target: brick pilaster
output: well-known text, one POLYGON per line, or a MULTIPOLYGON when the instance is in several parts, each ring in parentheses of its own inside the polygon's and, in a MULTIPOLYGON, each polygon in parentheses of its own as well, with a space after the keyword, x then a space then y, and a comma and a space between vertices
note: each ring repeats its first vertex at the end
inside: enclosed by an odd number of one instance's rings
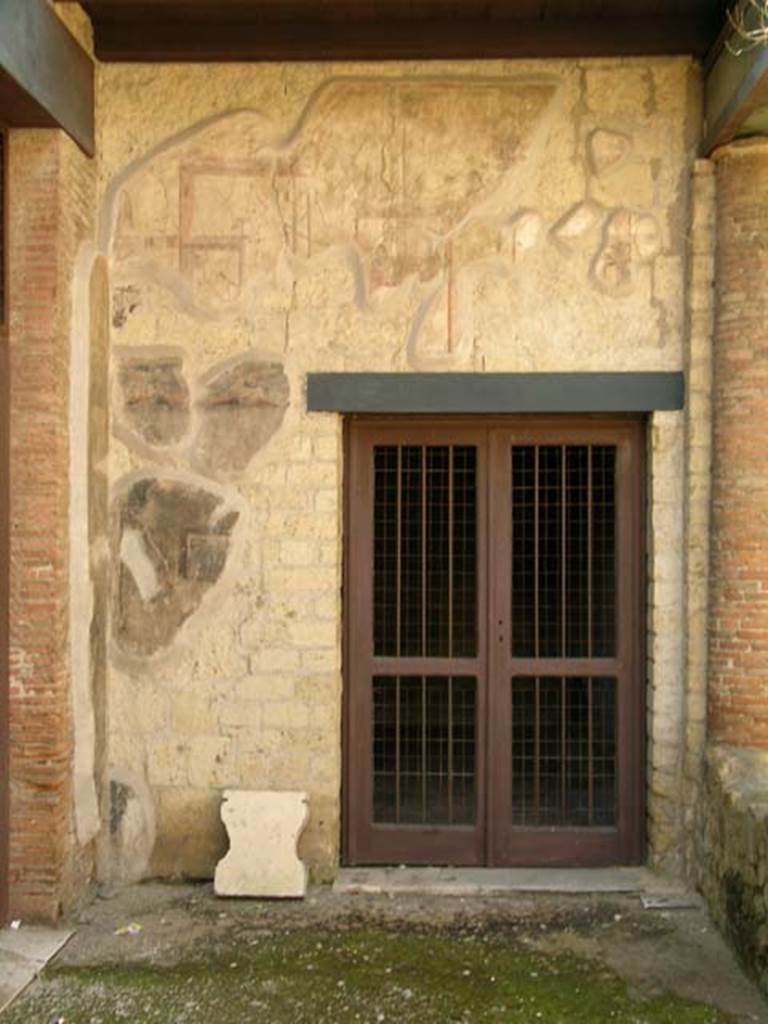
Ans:
POLYGON ((715 152, 717 186, 716 310, 714 336, 713 390, 713 455, 709 651, 709 733, 712 740, 738 745, 768 748, 768 288, 768 140, 757 139, 735 142, 715 152))
POLYGON ((89 195, 90 167, 85 157, 58 131, 11 131, 9 142, 10 225, 9 229, 10 307, 9 330, 11 402, 10 461, 10 902, 13 916, 53 919, 70 900, 73 854, 71 789, 73 740, 68 648, 69 638, 69 447, 68 443, 71 283, 74 255, 92 214, 81 209, 89 195))

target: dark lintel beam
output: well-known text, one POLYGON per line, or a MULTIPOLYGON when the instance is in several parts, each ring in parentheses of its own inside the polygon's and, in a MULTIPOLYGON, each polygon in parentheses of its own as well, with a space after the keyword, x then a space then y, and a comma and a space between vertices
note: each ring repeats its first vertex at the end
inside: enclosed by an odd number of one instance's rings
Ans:
POLYGON ((94 75, 93 62, 44 0, 1 0, 0 5, 0 122, 12 127, 58 127, 68 133, 89 156, 94 153, 94 75))
POLYGON ((312 411, 331 411, 351 413, 475 414, 537 413, 640 413, 658 410, 680 410, 684 404, 684 378, 681 372, 566 373, 311 373, 307 375, 307 410, 312 411))
POLYGON ((243 16, 220 6, 214 16, 190 8, 182 19, 155 8, 153 13, 126 5, 111 12, 93 10, 97 57, 106 61, 287 61, 423 59, 522 58, 693 54, 701 57, 711 45, 718 27, 707 17, 676 16, 534 19, 408 19, 284 20, 243 16))

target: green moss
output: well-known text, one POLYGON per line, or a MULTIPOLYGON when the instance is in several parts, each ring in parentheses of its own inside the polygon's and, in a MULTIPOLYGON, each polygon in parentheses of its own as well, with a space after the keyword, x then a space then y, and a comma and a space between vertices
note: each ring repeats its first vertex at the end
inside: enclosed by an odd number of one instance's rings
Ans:
POLYGON ((381 1024, 385 1022, 500 1024, 596 1024, 724 1024, 730 1019, 713 1008, 664 995, 648 999, 632 995, 616 976, 589 962, 569 955, 547 957, 528 951, 504 935, 466 937, 357 928, 331 933, 314 929, 275 936, 241 937, 239 942, 168 967, 143 963, 51 968, 4 1017, 4 1024, 27 1024, 61 1015, 68 1024, 114 1024, 124 1019, 132 1024, 210 1021, 219 1024, 266 1021, 272 1024, 381 1024))
POLYGON ((768 972, 768 948, 763 940, 765 921, 754 910, 755 894, 751 887, 747 886, 742 876, 734 871, 726 872, 721 882, 726 912, 725 930, 746 969, 761 985, 764 992, 768 991, 768 987, 765 983, 765 977, 768 972))

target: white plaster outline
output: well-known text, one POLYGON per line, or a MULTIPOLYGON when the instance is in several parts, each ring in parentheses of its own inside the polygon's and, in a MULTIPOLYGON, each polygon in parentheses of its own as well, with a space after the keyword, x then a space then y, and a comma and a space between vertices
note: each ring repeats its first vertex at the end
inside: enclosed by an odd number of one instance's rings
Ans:
POLYGON ((91 241, 81 243, 75 262, 72 279, 72 308, 70 334, 69 442, 69 645, 74 742, 73 765, 73 797, 76 832, 79 843, 84 845, 97 836, 101 827, 95 776, 96 753, 95 720, 91 684, 90 630, 94 604, 90 567, 88 524, 88 456, 90 365, 90 280, 94 265, 102 255, 91 241), (79 381, 81 390, 75 391, 79 381))

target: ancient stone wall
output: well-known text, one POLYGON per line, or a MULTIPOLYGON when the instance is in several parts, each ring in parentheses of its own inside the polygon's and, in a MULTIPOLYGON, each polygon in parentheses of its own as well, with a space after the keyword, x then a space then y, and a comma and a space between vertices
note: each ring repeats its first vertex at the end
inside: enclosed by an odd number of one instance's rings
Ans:
POLYGON ((695 880, 706 899, 716 922, 730 940, 748 971, 755 977, 764 993, 768 995, 768 829, 768 751, 714 744, 708 751, 703 775, 702 796, 696 817, 694 835, 698 853, 695 880))
MULTIPOLYGON (((225 845, 218 812, 223 787, 308 789, 311 819, 301 849, 316 878, 330 878, 338 862, 341 743, 341 419, 304 410, 304 375, 317 370, 459 371, 676 370, 685 366, 688 185, 697 132, 698 71, 683 60, 402 65, 106 66, 99 68, 99 225, 96 243, 82 253, 74 287, 82 305, 94 306, 94 266, 101 260, 109 279, 109 447, 73 466, 73 487, 82 494, 99 466, 109 465, 109 517, 74 542, 88 546, 93 567, 72 596, 111 621, 107 653, 77 641, 79 672, 94 678, 94 662, 104 656, 104 707, 89 710, 108 736, 109 764, 99 767, 97 742, 82 739, 104 798, 102 875, 119 879, 147 874, 209 876, 225 845), (106 566, 109 595, 99 597, 98 566, 106 566)), ((649 430, 649 803, 652 858, 669 867, 679 864, 684 736, 684 418, 679 412, 654 415, 649 430)), ((100 414, 81 374, 73 382, 74 429, 81 449, 100 414)), ((94 327, 75 314, 74 352, 94 327)), ((88 696, 82 687, 78 705, 87 718, 88 696)))

